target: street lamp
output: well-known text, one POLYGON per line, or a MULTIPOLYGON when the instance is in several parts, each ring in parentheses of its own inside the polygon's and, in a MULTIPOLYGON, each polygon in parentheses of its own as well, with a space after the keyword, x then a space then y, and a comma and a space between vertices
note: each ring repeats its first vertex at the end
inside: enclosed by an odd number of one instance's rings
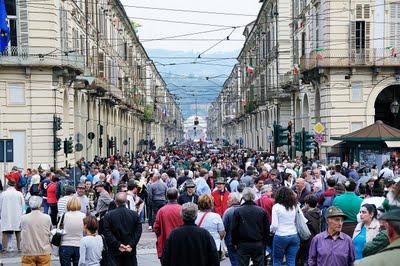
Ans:
POLYGON ((393 115, 394 114, 395 116, 399 113, 400 105, 396 99, 390 104, 390 109, 393 115))

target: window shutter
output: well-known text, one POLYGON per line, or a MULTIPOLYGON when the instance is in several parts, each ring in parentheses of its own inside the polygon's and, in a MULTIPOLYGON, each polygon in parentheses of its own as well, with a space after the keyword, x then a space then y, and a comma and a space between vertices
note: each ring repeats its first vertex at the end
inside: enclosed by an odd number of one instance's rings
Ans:
POLYGON ((370 19, 370 5, 368 4, 364 4, 364 19, 370 19))
POLYGON ((29 0, 20 0, 19 3, 19 18, 20 40, 19 44, 21 48, 21 53, 26 55, 29 54, 28 47, 29 49, 29 38, 28 17, 28 10, 27 1, 29 0))
POLYGON ((356 55, 356 23, 355 21, 351 21, 350 24, 350 57, 352 61, 353 62, 354 62, 356 55))
POLYGON ((363 5, 361 4, 357 4, 356 7, 356 19, 363 19, 363 13, 362 15, 363 11, 362 13, 363 5))
POLYGON ((104 62, 105 62, 104 58, 104 54, 103 52, 99 52, 98 55, 98 60, 99 72, 99 76, 102 78, 106 77, 105 76, 105 69, 104 69, 105 67, 104 62))

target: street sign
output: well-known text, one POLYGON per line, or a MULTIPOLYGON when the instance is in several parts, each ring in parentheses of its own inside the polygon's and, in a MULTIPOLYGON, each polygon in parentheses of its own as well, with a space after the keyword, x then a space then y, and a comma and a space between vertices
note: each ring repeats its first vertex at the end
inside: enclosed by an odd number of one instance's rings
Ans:
POLYGON ((0 162, 4 162, 4 158, 6 158, 6 162, 12 162, 14 161, 13 154, 13 139, 0 139, 0 162))
POLYGON ((325 128, 323 124, 319 122, 314 126, 314 132, 320 134, 325 130, 325 128))
POLYGON ((321 143, 324 141, 324 135, 319 133, 318 133, 314 135, 314 140, 318 143, 320 144, 321 143))

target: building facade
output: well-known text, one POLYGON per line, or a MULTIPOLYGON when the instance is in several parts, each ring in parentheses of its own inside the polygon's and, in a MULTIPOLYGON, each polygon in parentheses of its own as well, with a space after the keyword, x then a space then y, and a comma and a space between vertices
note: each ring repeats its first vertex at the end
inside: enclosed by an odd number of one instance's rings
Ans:
MULTIPOLYGON (((285 127, 290 120, 293 124, 292 134, 303 129, 312 132, 315 124, 320 122, 324 125, 323 140, 319 147, 319 154, 308 154, 326 159, 330 156, 335 156, 337 142, 330 139, 368 126, 378 120, 395 127, 400 128, 399 102, 400 96, 400 60, 398 54, 400 34, 398 25, 400 21, 400 1, 368 0, 342 1, 320 0, 264 0, 258 18, 245 30, 246 42, 238 59, 241 70, 237 78, 242 80, 237 93, 238 112, 234 120, 226 119, 227 123, 214 124, 215 129, 219 127, 229 131, 232 126, 240 133, 234 138, 243 137, 245 147, 268 150, 272 124, 277 123, 285 127)), ((229 92, 231 86, 224 86, 221 96, 229 92)), ((218 105, 216 100, 213 106, 218 105)))
POLYGON ((182 116, 180 110, 157 70, 138 39, 134 28, 119 0, 105 1, 47 1, 5 0, 11 33, 9 47, 0 55, 0 103, 1 107, 0 122, 0 131, 3 138, 12 138, 14 142, 14 164, 22 168, 49 165, 58 167, 74 164, 76 160, 82 157, 92 160, 96 155, 105 156, 116 153, 129 154, 141 148, 141 140, 152 137, 159 146, 169 139, 182 138, 182 116), (63 149, 56 151, 54 145, 57 139, 73 141, 74 151, 69 154, 64 154, 63 149), (160 118, 155 114, 157 109, 168 110, 170 118, 161 123, 160 118), (54 118, 61 119, 61 130, 54 129, 54 118))

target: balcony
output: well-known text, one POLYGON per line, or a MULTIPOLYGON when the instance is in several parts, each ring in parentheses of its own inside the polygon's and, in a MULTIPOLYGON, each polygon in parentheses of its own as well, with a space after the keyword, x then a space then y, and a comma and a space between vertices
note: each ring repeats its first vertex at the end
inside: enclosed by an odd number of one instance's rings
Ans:
POLYGON ((8 46, 4 52, 0 54, 0 64, 4 66, 45 66, 52 67, 56 66, 72 68, 77 70, 83 72, 85 68, 84 56, 74 52, 72 53, 65 53, 61 54, 59 50, 51 48, 32 48, 17 46, 8 46))
POLYGON ((313 51, 307 55, 303 55, 300 59, 300 67, 301 71, 307 71, 316 68, 325 68, 348 67, 358 66, 359 67, 396 67, 400 66, 400 54, 397 56, 397 51, 390 49, 383 49, 353 49, 349 51, 348 49, 341 50, 337 50, 313 51))

